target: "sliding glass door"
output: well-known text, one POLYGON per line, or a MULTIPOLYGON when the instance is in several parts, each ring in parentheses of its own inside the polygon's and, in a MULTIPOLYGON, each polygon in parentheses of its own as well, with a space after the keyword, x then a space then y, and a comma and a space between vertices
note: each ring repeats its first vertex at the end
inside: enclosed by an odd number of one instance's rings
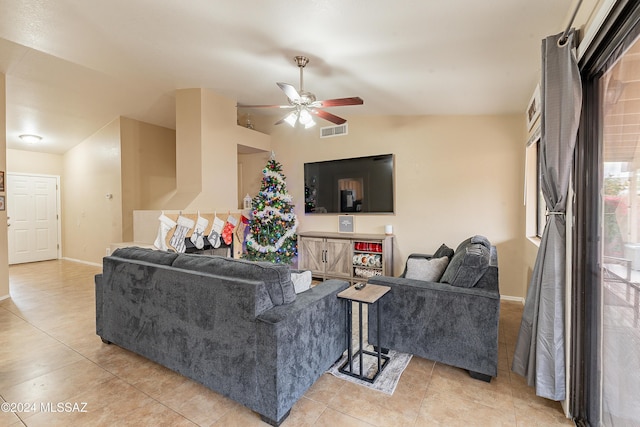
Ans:
POLYGON ((640 426, 640 8, 637 2, 622 1, 581 61, 584 89, 584 105, 576 156, 576 220, 574 248, 578 256, 574 263, 575 280, 574 285, 572 367, 573 413, 581 423, 597 426, 640 426))
POLYGON ((617 60, 599 79, 601 107, 602 139, 600 211, 601 244, 600 307, 600 342, 601 424, 608 426, 640 426, 640 188, 640 42, 636 36, 617 60))

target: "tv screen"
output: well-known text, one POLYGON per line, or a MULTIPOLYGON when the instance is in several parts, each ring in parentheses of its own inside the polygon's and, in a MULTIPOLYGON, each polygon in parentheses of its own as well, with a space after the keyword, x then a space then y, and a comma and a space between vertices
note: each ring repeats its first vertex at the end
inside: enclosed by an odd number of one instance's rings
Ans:
POLYGON ((393 154, 370 156, 308 163, 304 165, 305 196, 305 213, 344 213, 349 214, 372 213, 382 213, 389 214, 394 213, 394 159, 393 154))

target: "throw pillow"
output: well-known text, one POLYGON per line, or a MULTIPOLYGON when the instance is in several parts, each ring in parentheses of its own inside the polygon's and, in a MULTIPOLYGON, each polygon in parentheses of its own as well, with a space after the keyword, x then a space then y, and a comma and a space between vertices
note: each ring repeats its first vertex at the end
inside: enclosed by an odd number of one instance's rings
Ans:
POLYGON ((298 294, 307 290, 310 289, 311 284, 312 280, 312 276, 311 271, 304 271, 300 272, 291 272, 291 279, 294 285, 295 293, 298 294))
POLYGON ((441 281, 456 286, 469 288, 474 287, 484 274, 489 266, 490 258, 490 251, 483 243, 471 243, 470 239, 461 244, 456 251, 452 259, 442 277, 441 281))
POLYGON ((405 277, 411 279, 435 282, 439 281, 449 262, 449 258, 446 256, 438 258, 409 258, 407 261, 407 271, 405 277))
POLYGON ((432 258, 440 258, 446 256, 450 261, 454 254, 454 250, 443 243, 437 250, 434 254, 432 258))
POLYGON ((471 243, 478 243, 490 249, 491 245, 487 237, 480 235, 476 235, 471 238, 471 243))

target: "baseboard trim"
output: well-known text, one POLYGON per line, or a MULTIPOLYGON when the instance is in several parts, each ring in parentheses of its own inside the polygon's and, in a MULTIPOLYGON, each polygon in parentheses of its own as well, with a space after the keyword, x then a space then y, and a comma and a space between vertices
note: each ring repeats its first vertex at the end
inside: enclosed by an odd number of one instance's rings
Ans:
POLYGON ((0 296, 0 301, 2 301, 10 298, 10 295, 8 294, 6 295, 0 296))
POLYGON ((525 303, 525 299, 521 297, 510 296, 506 295, 501 295, 501 300, 508 301, 520 302, 523 306, 525 303))
POLYGON ((65 257, 61 258, 66 261, 76 262, 79 263, 94 266, 98 267, 102 267, 102 264, 100 264, 83 260, 76 259, 65 257))

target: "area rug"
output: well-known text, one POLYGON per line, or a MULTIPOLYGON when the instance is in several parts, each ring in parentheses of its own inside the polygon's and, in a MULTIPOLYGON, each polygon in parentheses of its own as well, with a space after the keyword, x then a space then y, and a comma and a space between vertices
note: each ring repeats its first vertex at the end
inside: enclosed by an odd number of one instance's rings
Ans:
MULTIPOLYGON (((346 353, 330 368, 328 372, 337 377, 365 387, 379 391, 389 395, 393 394, 401 376, 411 359, 412 355, 398 352, 390 350, 388 355, 390 359, 380 375, 376 379, 374 383, 370 383, 339 372, 339 367, 348 360, 346 353)), ((363 364, 364 366, 363 373, 374 372, 377 370, 377 357, 365 355, 363 364)), ((353 366, 354 372, 359 372, 359 357, 353 359, 353 366)))

